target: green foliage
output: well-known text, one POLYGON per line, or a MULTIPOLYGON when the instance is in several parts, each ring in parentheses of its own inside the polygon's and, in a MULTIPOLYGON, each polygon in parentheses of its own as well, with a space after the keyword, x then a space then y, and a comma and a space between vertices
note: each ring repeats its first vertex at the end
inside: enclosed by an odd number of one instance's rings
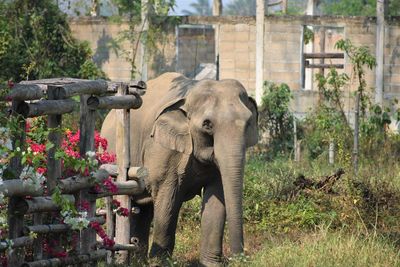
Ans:
POLYGON ((194 2, 190 4, 190 7, 195 10, 194 11, 186 10, 182 10, 183 14, 191 16, 191 15, 208 16, 212 15, 212 9, 208 0, 197 0, 197 2, 194 2))
POLYGON ((278 85, 271 82, 264 82, 264 92, 260 109, 260 119, 259 123, 261 131, 267 133, 269 137, 268 145, 270 150, 268 154, 272 156, 274 155, 288 153, 293 147, 293 115, 289 108, 290 100, 293 98, 289 87, 285 84, 278 85))
POLYGON ((91 61, 92 54, 90 49, 88 43, 81 43, 73 38, 67 21, 66 15, 61 12, 56 4, 54 0, 32 1, 24 0, 8 1, 2 0, 0 3, 0 67, 2 71, 0 74, 0 80, 10 80, 19 81, 23 79, 38 79, 52 77, 80 77, 81 66, 86 62, 91 61))
POLYGON ((376 65, 376 60, 369 50, 368 46, 356 46, 352 44, 350 40, 346 39, 346 40, 341 39, 335 44, 335 48, 344 51, 351 62, 353 66, 353 70, 354 74, 357 79, 358 83, 357 93, 359 94, 360 98, 360 109, 362 117, 365 117, 365 113, 369 102, 369 99, 366 90, 367 84, 365 78, 365 72, 364 67, 367 67, 369 69, 373 69, 376 65))
POLYGON ((168 29, 172 29, 180 20, 178 17, 168 16, 168 12, 174 8, 175 4, 175 0, 150 0, 145 8, 141 6, 141 0, 113 0, 114 3, 118 8, 120 14, 109 19, 116 22, 122 22, 124 18, 128 17, 129 29, 121 31, 117 39, 113 40, 116 51, 120 52, 131 65, 131 78, 134 79, 140 72, 137 66, 137 57, 139 54, 140 43, 146 47, 146 51, 145 60, 156 53, 161 45, 167 41, 168 29), (147 12, 148 16, 142 22, 142 8, 147 12), (125 49, 122 43, 129 42, 129 47, 125 49), (148 30, 143 29, 146 23, 148 23, 148 30))
POLYGON ((324 14, 329 15, 354 16, 376 16, 376 0, 323 0, 321 8, 322 8, 324 14))
POLYGON ((304 34, 303 40, 304 38, 304 44, 306 45, 310 43, 311 42, 313 42, 314 36, 314 32, 308 27, 304 27, 304 31, 303 36, 304 34))
MULTIPOLYGON (((326 15, 354 16, 376 16, 376 0, 321 0, 321 5, 322 13, 326 15)), ((400 2, 395 0, 389 0, 388 11, 388 15, 393 16, 400 16, 400 2)))

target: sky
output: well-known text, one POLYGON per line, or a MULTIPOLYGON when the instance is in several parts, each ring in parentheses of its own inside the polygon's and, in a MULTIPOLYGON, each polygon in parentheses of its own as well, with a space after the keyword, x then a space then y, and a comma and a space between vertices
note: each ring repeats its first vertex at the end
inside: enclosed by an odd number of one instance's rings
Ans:
MULTIPOLYGON (((175 9, 173 13, 175 15, 182 15, 182 13, 181 11, 186 9, 187 10, 192 11, 190 4, 194 2, 198 2, 195 0, 176 0, 177 7, 175 9)), ((223 0, 223 6, 224 6, 230 2, 232 1, 230 0, 223 0)), ((210 6, 212 6, 212 0, 209 0, 210 6)))

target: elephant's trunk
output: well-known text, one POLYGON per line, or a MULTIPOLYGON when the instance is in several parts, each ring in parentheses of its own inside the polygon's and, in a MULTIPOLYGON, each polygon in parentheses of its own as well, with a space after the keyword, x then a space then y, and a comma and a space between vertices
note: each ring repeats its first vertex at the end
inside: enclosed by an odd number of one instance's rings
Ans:
POLYGON ((243 210, 242 206, 243 190, 243 181, 245 158, 245 143, 243 137, 229 138, 224 136, 219 140, 215 140, 215 159, 221 173, 225 202, 227 218, 230 245, 232 253, 237 254, 242 253, 244 245, 243 236, 243 210))

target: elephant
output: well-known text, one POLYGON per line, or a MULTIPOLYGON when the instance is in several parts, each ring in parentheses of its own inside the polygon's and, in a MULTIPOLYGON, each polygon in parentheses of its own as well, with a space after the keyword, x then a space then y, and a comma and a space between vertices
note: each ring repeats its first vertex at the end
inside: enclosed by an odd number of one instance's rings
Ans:
MULTIPOLYGON (((244 251, 243 226, 243 181, 246 149, 258 143, 258 114, 256 102, 249 96, 241 83, 232 79, 194 81, 178 73, 166 73, 147 82, 147 91, 143 98, 143 106, 137 110, 131 110, 130 147, 131 166, 145 166, 149 174, 145 180, 146 188, 144 195, 134 197, 132 205, 140 207, 140 215, 134 215, 131 231, 131 236, 138 238, 143 253, 149 254, 150 258, 162 259, 172 254, 175 243, 175 235, 178 217, 182 203, 202 194, 200 263, 205 266, 219 266, 223 259, 222 249, 225 221, 227 223, 231 252, 236 255, 244 251), (149 252, 148 250, 150 222, 153 222, 153 241, 149 252)), ((110 111, 102 126, 101 135, 108 139, 110 151, 115 151, 115 111, 110 111)))

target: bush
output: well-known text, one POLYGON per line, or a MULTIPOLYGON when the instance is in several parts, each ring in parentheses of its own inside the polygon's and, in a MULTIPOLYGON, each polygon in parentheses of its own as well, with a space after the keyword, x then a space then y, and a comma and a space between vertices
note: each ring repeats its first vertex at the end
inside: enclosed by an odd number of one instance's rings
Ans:
POLYGON ((67 77, 94 78, 105 77, 104 73, 95 66, 91 58, 92 52, 87 42, 78 42, 72 35, 68 23, 66 15, 60 11, 55 1, 51 0, 32 1, 28 0, 17 0, 15 1, 0 1, 0 69, 2 70, 0 74, 0 81, 12 80, 17 82, 24 79, 32 80, 37 79, 55 77, 67 77))
POLYGON ((259 124, 261 132, 267 136, 268 157, 271 158, 277 155, 281 155, 286 154, 293 149, 293 114, 289 109, 289 105, 292 95, 289 87, 285 84, 278 85, 274 83, 265 81, 264 84, 264 93, 262 97, 262 104, 261 104, 259 117, 260 119, 259 124))

